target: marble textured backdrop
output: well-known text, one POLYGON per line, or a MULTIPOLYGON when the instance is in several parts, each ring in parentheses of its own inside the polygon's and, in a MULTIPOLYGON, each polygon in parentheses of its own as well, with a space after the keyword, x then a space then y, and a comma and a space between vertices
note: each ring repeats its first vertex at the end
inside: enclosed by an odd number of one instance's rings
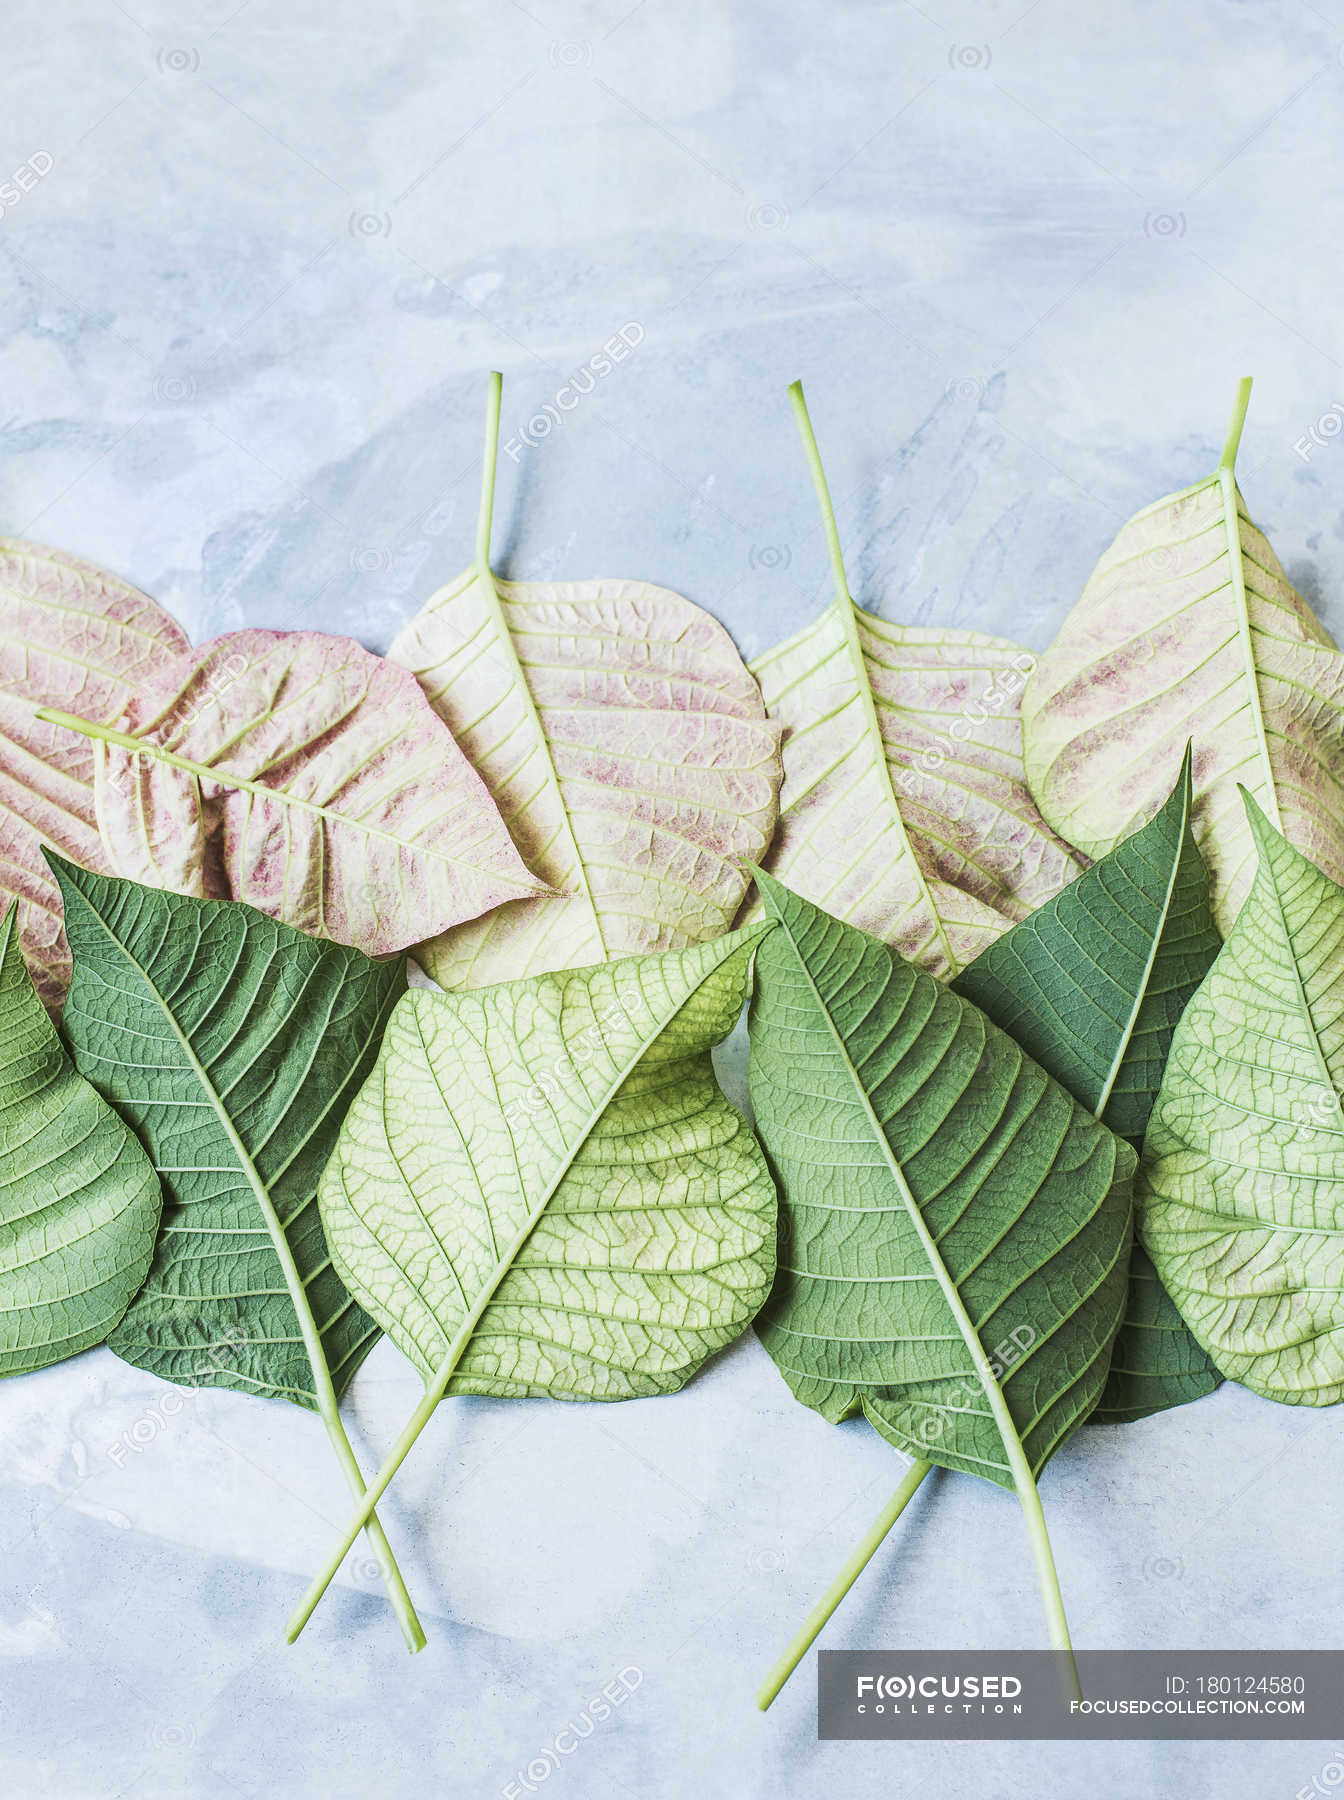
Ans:
MULTIPOLYGON (((1107 7, 1021 0, 457 0, 437 8, 331 0, 10 0, 0 72, 0 171, 43 171, 0 218, 0 523, 107 564, 173 608, 198 638, 245 623, 347 630, 376 648, 470 555, 484 371, 507 372, 496 538, 505 574, 640 574, 715 611, 749 655, 806 621, 825 593, 824 549, 783 389, 805 376, 860 599, 891 618, 977 626, 1043 644, 1125 514, 1209 467, 1239 375, 1257 375, 1241 485, 1296 582, 1338 628, 1344 563, 1339 306, 1342 0, 1121 0, 1107 7), (623 326, 636 348, 556 429, 530 425, 567 375, 623 326)), ((751 1689, 895 1481, 894 1458, 860 1423, 833 1430, 792 1402, 759 1346, 745 1340, 677 1398, 611 1408, 454 1402, 424 1437, 383 1510, 433 1639, 412 1663, 358 1561, 295 1650, 280 1625, 346 1506, 317 1421, 275 1404, 173 1390, 99 1352, 0 1388, 0 1784, 23 1800, 500 1795, 619 1670, 639 1672, 632 1696, 536 1789, 553 1800, 799 1800, 963 1792, 991 1799, 1295 1796, 1323 1767, 1330 1745, 817 1745, 809 1674, 760 1718, 751 1689)), ((1287 1647, 1340 1642, 1336 1506, 1344 1471, 1339 1419, 1225 1390, 1189 1410, 1076 1438, 1043 1482, 1078 1643, 1287 1647)), ((1043 1628, 1016 1503, 970 1480, 943 1478, 925 1490, 827 1635, 832 1646, 1036 1644, 1043 1628)), ((370 1460, 414 1403, 415 1379, 385 1343, 355 1381, 350 1412, 370 1460)))

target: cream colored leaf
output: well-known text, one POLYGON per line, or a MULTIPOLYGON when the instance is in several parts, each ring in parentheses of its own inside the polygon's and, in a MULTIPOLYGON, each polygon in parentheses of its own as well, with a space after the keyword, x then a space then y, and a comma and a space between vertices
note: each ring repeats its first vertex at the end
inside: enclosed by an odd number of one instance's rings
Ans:
POLYGON ((408 674, 343 637, 249 630, 222 637, 178 660, 141 688, 115 729, 98 732, 97 798, 100 829, 120 875, 172 891, 239 900, 300 929, 379 955, 405 948, 431 926, 437 930, 519 895, 546 891, 525 869, 482 782, 408 674))
POLYGON ((780 825, 766 867, 803 897, 894 945, 906 958, 939 975, 954 975, 1002 933, 1059 892, 1084 866, 1044 823, 1026 786, 1018 702, 1033 657, 1007 641, 974 632, 894 626, 857 607, 848 593, 831 503, 798 384, 792 391, 832 550, 836 596, 817 622, 752 663, 770 716, 784 728, 780 825))
POLYGON ((1226 936, 1253 881, 1257 857, 1237 787, 1243 784, 1286 838, 1337 881, 1344 878, 1344 661, 1301 596, 1292 588, 1267 541, 1247 515, 1232 472, 1251 384, 1244 382, 1220 463, 1208 478, 1145 509, 1127 523, 1095 569, 1080 600, 1030 677, 1023 703, 1028 778, 1050 824, 1093 857, 1106 853, 1157 812, 1180 765, 1187 739, 1194 743, 1195 835, 1210 874, 1216 920, 1226 936))
POLYGON ((37 707, 60 707, 104 724, 122 713, 139 684, 155 669, 187 649, 188 639, 176 622, 144 594, 92 565, 63 552, 15 540, 0 540, 0 911, 17 899, 19 940, 41 996, 50 1007, 59 1004, 71 970, 58 890, 41 852, 44 843, 91 870, 106 869, 94 808, 92 743, 37 718, 37 707))
POLYGON ((775 825, 779 779, 778 732, 767 723, 759 692, 726 631, 705 611, 667 589, 627 579, 521 585, 498 580, 489 567, 488 541, 498 409, 498 380, 492 380, 480 541, 475 564, 437 594, 395 640, 389 657, 412 671, 497 801, 524 859, 561 897, 517 900, 419 947, 415 955, 444 987, 466 988, 632 954, 678 949, 718 936, 729 928, 747 886, 740 863, 761 857, 775 825))

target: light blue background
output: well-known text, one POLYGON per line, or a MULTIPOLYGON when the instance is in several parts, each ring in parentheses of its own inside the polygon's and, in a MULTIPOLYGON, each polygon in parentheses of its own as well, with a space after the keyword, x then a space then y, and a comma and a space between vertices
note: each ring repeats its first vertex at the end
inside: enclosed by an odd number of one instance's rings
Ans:
MULTIPOLYGON (((501 459, 496 560, 514 576, 642 575, 714 610, 750 655, 809 619, 825 591, 823 543, 783 389, 802 373, 834 487, 856 593, 890 618, 984 627, 1043 645, 1126 513, 1208 469, 1240 374, 1257 375, 1241 485, 1296 582, 1337 626, 1344 556, 1340 252, 1341 3, 796 0, 459 0, 455 5, 11 0, 0 63, 0 177, 41 151, 52 169, 0 219, 0 525, 84 554, 139 583, 202 637, 246 623, 347 630, 377 648, 471 552, 485 370, 506 370, 505 435, 515 435, 619 326, 641 326, 643 342, 548 438, 501 459)), ((411 1662, 359 1559, 296 1649, 280 1627, 346 1506, 317 1420, 277 1404, 174 1390, 100 1352, 0 1388, 0 1790, 25 1800, 498 1795, 622 1668, 641 1672, 636 1692, 536 1789, 548 1800, 887 1800, 898 1795, 1292 1798, 1323 1770, 1333 1745, 816 1745, 810 1667, 763 1718, 751 1691, 899 1476, 898 1460, 860 1423, 833 1430, 792 1402, 759 1346, 745 1340, 678 1397, 612 1408, 454 1402, 424 1437, 382 1510, 433 1639, 411 1662)), ((1339 1645, 1340 1421, 1233 1390, 1132 1428, 1086 1430, 1051 1465, 1042 1487, 1077 1642, 1086 1647, 1339 1645)), ((1016 1502, 963 1477, 926 1488, 826 1636, 831 1646, 1040 1644, 1044 1628, 1016 1502)), ((370 1464, 412 1406, 418 1384, 386 1343, 357 1377, 350 1408, 370 1464)))

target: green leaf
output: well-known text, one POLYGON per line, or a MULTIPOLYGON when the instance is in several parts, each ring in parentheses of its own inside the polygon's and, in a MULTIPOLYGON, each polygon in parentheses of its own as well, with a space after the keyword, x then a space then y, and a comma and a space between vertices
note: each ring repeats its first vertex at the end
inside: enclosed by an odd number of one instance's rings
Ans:
POLYGON ((767 911, 781 926, 760 945, 750 1026, 752 1099, 759 1131, 780 1187, 781 1268, 757 1326, 763 1342, 798 1398, 833 1421, 860 1409, 887 1440, 912 1456, 1016 1488, 1023 1505, 1056 1645, 1066 1650, 1068 1634, 1033 1477, 1099 1398, 1124 1304, 1130 1235, 1131 1148, 1090 1115, 977 1009, 878 941, 760 876, 767 911))
MULTIPOLYGON (((672 1392, 747 1326, 768 1292, 775 1262, 776 1195, 760 1149, 746 1123, 717 1087, 709 1050, 731 1031, 744 1002, 751 955, 766 928, 756 927, 697 947, 449 995, 413 989, 397 1005, 376 1068, 352 1108, 319 1190, 328 1239, 347 1283, 426 1377, 427 1392, 369 1491, 375 1501, 445 1393, 616 1400, 672 1392)), ((290 1624, 296 1636, 358 1530, 358 1517, 290 1624)))
POLYGON ((1072 879, 1083 866, 1045 824, 1027 787, 1019 701, 1034 658, 1015 644, 977 632, 895 626, 858 606, 849 594, 833 507, 799 382, 789 390, 810 465, 831 554, 835 596, 818 620, 752 663, 770 718, 784 730, 780 823, 765 866, 774 876, 826 909, 882 938, 935 975, 953 974, 1014 923, 1072 879))
MULTIPOLYGON (((1137 1148, 1142 1141, 1178 1020, 1218 952, 1219 939, 1210 908, 1208 876, 1190 831, 1190 751, 1175 789, 1152 820, 1051 901, 996 942, 953 982, 953 990, 978 1005, 1084 1106, 1137 1148)), ((1185 1326, 1141 1246, 1134 1245, 1126 1317, 1112 1352, 1110 1374, 1093 1422, 1132 1420, 1199 1397, 1219 1386, 1220 1376, 1185 1326)))
POLYGON ((1044 816, 1065 838, 1095 858, 1107 853, 1154 814, 1165 796, 1187 741, 1195 742, 1193 830, 1210 874, 1215 919, 1226 936, 1251 885, 1256 856, 1237 790, 1244 782, 1277 828, 1335 878, 1344 879, 1344 661, 1305 601, 1291 586, 1267 540, 1248 517, 1233 471, 1251 385, 1243 381, 1222 456, 1209 477, 1137 513, 1105 552, 1072 613, 1028 680, 1023 706, 1028 781, 1044 816))
POLYGON ((0 1376, 36 1370, 102 1342, 124 1312, 148 1271, 161 1209, 160 1186, 149 1160, 128 1128, 73 1066, 37 993, 20 950, 16 905, 11 904, 0 925, 0 1376))
POLYGON ((777 1284, 757 1324, 763 1341, 799 1398, 834 1421, 859 1406, 885 1437, 910 1454, 1012 1486, 1039 1469, 1097 1401, 1124 1300, 1133 1153, 975 1008, 869 936, 764 878, 766 909, 782 926, 760 946, 751 1021, 751 1092, 757 1127, 780 1185, 783 1243, 777 1284), (1005 1343, 1012 1366, 998 1382, 984 1365, 1005 1343))
POLYGON ((1160 1276, 1194 1334, 1224 1374, 1272 1400, 1322 1407, 1344 1399, 1344 1242, 1338 1196, 1344 1179, 1344 1126, 1340 1098, 1344 1069, 1344 891, 1286 842, 1248 794, 1245 805, 1260 863, 1250 894, 1221 952, 1178 1026, 1144 1146, 1137 1196, 1142 1237, 1160 1276))
MULTIPOLYGON (((352 1493, 363 1494, 363 1483, 338 1415, 337 1398, 379 1334, 345 1290, 327 1254, 316 1198, 317 1183, 350 1099, 368 1071, 404 981, 404 959, 379 964, 353 949, 317 941, 242 904, 172 894, 80 869, 48 853, 63 894, 74 973, 63 1021, 81 1071, 138 1131, 163 1184, 165 1203, 161 1236, 148 1279, 108 1342, 125 1360, 181 1385, 228 1388, 292 1401, 319 1411, 352 1493)), ((378 1526, 373 1541, 409 1641, 424 1641, 378 1526)))

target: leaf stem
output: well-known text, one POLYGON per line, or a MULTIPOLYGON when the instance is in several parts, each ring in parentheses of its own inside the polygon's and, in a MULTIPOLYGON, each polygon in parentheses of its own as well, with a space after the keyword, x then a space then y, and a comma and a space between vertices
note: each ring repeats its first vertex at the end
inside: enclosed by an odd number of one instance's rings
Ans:
POLYGON ((1017 1488, 1036 1565, 1038 1583, 1045 1609, 1052 1645, 1059 1654, 1061 1672, 1066 1690, 1075 1700, 1083 1698, 1056 1569, 1039 1495, 1034 1479, 1028 1473, 1024 1479, 1018 1475, 1017 1488))
POLYGON ((767 1710, 875 1553, 933 1466, 929 1461, 915 1460, 902 1481, 844 1565, 822 1599, 809 1615, 771 1671, 756 1696, 759 1710, 767 1710))
POLYGON ((498 444, 502 405, 502 372, 493 370, 489 377, 482 477, 475 558, 479 573, 486 578, 490 578, 490 553, 494 492, 497 466, 498 444))
POLYGON ((1218 465, 1219 470, 1232 470, 1235 464, 1250 398, 1253 382, 1251 377, 1245 377, 1239 383, 1235 403, 1218 465))
POLYGON ((854 604, 848 587, 838 527, 819 449, 806 404, 801 380, 795 380, 788 390, 812 476, 827 541, 837 602, 847 613, 854 604))
MULTIPOLYGON (((176 1039, 183 1058, 207 1098, 252 1195, 272 1245, 294 1312, 313 1380, 313 1396, 331 1444, 355 1499, 365 1492, 363 1476, 341 1420, 337 1398, 320 1332, 307 1297, 306 1285, 272 1195, 212 1079, 167 998, 160 991, 150 973, 85 897, 84 904, 157 1001, 168 1029, 176 1039)), ((426 1638, 380 1522, 370 1516, 366 1531, 409 1650, 414 1654, 425 1646, 426 1638)))

